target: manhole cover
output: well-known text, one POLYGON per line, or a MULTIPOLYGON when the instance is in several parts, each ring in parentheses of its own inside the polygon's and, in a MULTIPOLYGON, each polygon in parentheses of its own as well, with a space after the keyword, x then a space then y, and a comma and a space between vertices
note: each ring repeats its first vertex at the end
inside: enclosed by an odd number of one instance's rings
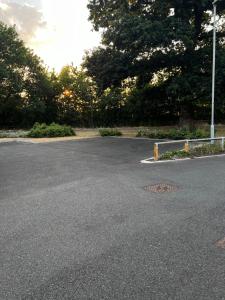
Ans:
POLYGON ((225 238, 216 242, 216 246, 219 248, 225 249, 225 238))
POLYGON ((160 193, 164 193, 173 192, 178 190, 178 187, 174 185, 162 183, 158 184, 151 185, 144 187, 145 190, 149 192, 160 193))

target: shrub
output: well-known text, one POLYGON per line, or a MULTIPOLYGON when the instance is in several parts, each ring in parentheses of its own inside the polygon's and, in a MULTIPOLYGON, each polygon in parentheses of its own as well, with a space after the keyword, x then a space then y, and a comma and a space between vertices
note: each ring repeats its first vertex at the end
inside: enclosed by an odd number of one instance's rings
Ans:
POLYGON ((118 129, 108 128, 104 128, 99 130, 99 134, 103 137, 108 136, 122 136, 122 134, 118 129))
POLYGON ((54 123, 47 125, 45 123, 39 124, 40 123, 35 123, 32 129, 29 131, 28 136, 29 137, 35 138, 50 137, 57 137, 74 136, 76 135, 72 127, 71 126, 61 125, 54 123))
POLYGON ((139 130, 137 134, 137 137, 146 137, 156 139, 171 139, 175 140, 186 139, 190 139, 207 138, 209 137, 209 133, 203 130, 199 129, 192 131, 190 131, 184 128, 180 129, 160 130, 153 130, 149 129, 139 130))
POLYGON ((198 139, 205 138, 209 138, 210 135, 209 132, 206 131, 202 129, 197 129, 191 132, 190 133, 190 139, 198 139))
POLYGON ((165 138, 166 134, 166 131, 156 130, 146 129, 142 129, 144 130, 139 130, 136 136, 139 137, 145 137, 157 139, 160 138, 165 138))

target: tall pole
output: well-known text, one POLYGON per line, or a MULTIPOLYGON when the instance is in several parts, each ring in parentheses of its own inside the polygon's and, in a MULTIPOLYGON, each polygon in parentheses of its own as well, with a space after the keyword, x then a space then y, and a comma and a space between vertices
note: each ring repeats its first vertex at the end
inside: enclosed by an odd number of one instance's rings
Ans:
POLYGON ((214 138, 215 136, 215 124, 214 117, 215 111, 214 107, 215 101, 215 77, 216 59, 216 17, 217 9, 216 4, 218 0, 215 0, 213 3, 213 58, 212 77, 212 103, 211 122, 211 138, 214 138))

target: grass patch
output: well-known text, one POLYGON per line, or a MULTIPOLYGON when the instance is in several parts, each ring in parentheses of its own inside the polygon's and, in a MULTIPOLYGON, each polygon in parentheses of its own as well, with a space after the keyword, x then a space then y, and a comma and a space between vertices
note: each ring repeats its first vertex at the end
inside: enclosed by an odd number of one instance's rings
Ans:
POLYGON ((185 150, 172 151, 168 151, 159 156, 159 160, 171 160, 185 158, 191 158, 204 156, 220 154, 225 153, 225 152, 222 148, 221 145, 215 144, 207 144, 205 145, 197 146, 191 149, 190 150, 189 152, 183 151, 185 150))
POLYGON ((122 134, 118 129, 110 128, 102 128, 104 129, 99 129, 99 132, 100 136, 104 137, 109 136, 122 136, 122 134))
POLYGON ((192 131, 190 131, 184 128, 183 129, 179 129, 161 130, 143 129, 138 131, 137 136, 138 137, 146 137, 156 139, 169 139, 178 140, 187 139, 191 139, 208 138, 209 136, 209 132, 206 131, 201 129, 197 129, 192 131))
POLYGON ((71 126, 61 125, 54 123, 47 125, 45 123, 39 124, 41 123, 35 123, 33 127, 29 132, 27 136, 30 137, 34 138, 53 137, 58 137, 75 136, 76 134, 72 127, 71 126))

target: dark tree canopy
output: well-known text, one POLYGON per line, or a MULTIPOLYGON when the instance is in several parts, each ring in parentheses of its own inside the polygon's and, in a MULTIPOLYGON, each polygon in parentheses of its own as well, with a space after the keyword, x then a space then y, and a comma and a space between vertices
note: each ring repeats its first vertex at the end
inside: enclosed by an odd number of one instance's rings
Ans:
POLYGON ((61 121, 75 125, 80 126, 88 126, 93 127, 94 121, 94 111, 96 104, 96 89, 95 84, 90 77, 88 77, 84 71, 75 67, 71 66, 64 66, 58 76, 58 80, 61 90, 60 94, 58 98, 59 116, 61 121))
MULTIPOLYGON (((155 86, 158 86, 163 101, 172 102, 175 98, 180 111, 187 106, 192 115, 197 112, 199 106, 209 109, 210 91, 211 93, 212 37, 211 25, 212 21, 212 0, 116 0, 112 1, 102 0, 90 0, 88 6, 90 13, 90 17, 95 29, 102 31, 102 46, 87 54, 84 65, 88 68, 88 72, 96 81, 101 91, 108 87, 120 86, 124 79, 132 77, 137 79, 136 89, 146 88, 153 89, 153 93, 149 92, 148 97, 156 98, 155 86), (164 92, 160 91, 162 83, 164 92)), ((217 9, 219 18, 217 40, 217 91, 221 105, 225 100, 224 88, 225 84, 225 26, 224 22, 225 14, 225 1, 218 1, 217 9)))
MULTIPOLYGON (((49 123, 53 121, 79 126, 103 126, 164 124, 175 123, 194 119, 209 120, 211 107, 212 39, 212 0, 89 0, 88 6, 90 13, 90 18, 95 30, 99 30, 102 34, 102 42, 100 46, 86 53, 82 69, 71 66, 65 66, 59 74, 47 70, 40 59, 27 48, 16 32, 14 27, 9 27, 0 22, 0 127, 29 126, 38 121, 49 123)), ((225 121, 225 0, 218 0, 217 7, 217 40, 216 71, 216 121, 225 121)))
POLYGON ((21 123, 25 125, 31 124, 36 121, 40 121, 44 119, 49 119, 46 115, 50 109, 49 118, 50 120, 54 118, 54 110, 52 100, 54 96, 54 89, 51 81, 39 58, 35 55, 25 46, 23 41, 19 39, 18 35, 14 27, 9 27, 0 22, 0 95, 0 124, 2 125, 13 126, 21 123))

